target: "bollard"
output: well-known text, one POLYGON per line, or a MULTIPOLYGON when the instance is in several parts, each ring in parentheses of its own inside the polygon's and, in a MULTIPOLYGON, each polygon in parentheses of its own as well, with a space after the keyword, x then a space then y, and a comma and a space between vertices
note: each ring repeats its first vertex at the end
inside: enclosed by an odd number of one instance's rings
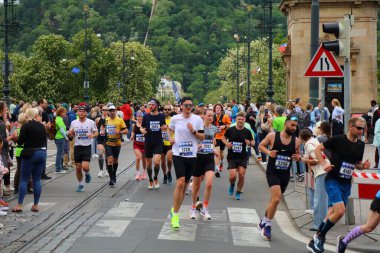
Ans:
POLYGON ((349 198, 346 209, 346 216, 347 214, 346 222, 347 220, 347 225, 355 225, 355 221, 354 208, 354 200, 355 199, 349 198))

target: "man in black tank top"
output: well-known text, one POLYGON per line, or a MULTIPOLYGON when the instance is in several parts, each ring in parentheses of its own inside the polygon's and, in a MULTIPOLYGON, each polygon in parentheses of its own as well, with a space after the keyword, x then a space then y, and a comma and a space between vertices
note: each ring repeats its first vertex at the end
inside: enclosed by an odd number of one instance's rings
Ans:
POLYGON ((300 153, 300 140, 294 136, 298 123, 298 117, 293 114, 289 114, 285 122, 285 127, 283 131, 279 132, 273 132, 267 135, 264 140, 260 143, 259 148, 261 152, 266 154, 269 158, 266 171, 267 180, 270 188, 271 197, 264 217, 259 224, 259 229, 261 230, 263 238, 267 240, 271 240, 271 221, 275 214, 278 205, 281 199, 282 195, 285 191, 289 182, 290 176, 290 169, 293 161, 300 161, 301 158, 300 153), (266 148, 270 145, 270 150, 266 148))

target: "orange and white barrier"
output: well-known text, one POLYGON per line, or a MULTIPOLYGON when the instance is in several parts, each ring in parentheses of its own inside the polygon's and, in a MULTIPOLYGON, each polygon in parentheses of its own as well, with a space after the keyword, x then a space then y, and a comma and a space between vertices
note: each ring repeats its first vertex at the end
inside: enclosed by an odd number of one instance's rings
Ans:
POLYGON ((368 199, 372 200, 375 196, 378 190, 380 190, 380 174, 373 173, 359 172, 354 172, 353 175, 353 183, 352 185, 350 198, 357 199, 368 199))

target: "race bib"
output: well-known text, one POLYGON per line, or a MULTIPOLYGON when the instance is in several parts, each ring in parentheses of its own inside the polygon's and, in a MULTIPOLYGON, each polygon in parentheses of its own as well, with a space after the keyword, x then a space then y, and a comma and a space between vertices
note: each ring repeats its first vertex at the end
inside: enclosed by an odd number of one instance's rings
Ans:
POLYGON ((220 126, 217 126, 217 133, 221 133, 221 131, 220 126))
POLYGON ((150 121, 150 130, 153 131, 159 131, 160 129, 160 122, 158 121, 150 121))
POLYGON ((114 125, 107 125, 106 128, 106 133, 109 135, 115 135, 116 133, 116 126, 114 125))
POLYGON ((276 158, 276 160, 275 165, 276 169, 281 170, 288 170, 289 166, 290 166, 291 158, 287 156, 279 155, 276 158))
POLYGON ((192 150, 193 146, 192 142, 180 142, 179 145, 179 155, 182 156, 186 157, 187 156, 191 156, 193 155, 193 151, 192 150))
POLYGON ((76 133, 75 133, 78 138, 78 139, 85 140, 83 139, 88 139, 87 133, 88 135, 88 130, 86 129, 76 129, 76 133))
POLYGON ((350 163, 344 162, 343 162, 340 169, 340 174, 338 175, 342 178, 347 179, 351 179, 353 172, 355 168, 355 165, 350 163))
POLYGON ((210 140, 203 140, 201 144, 201 151, 204 153, 212 153, 214 152, 214 148, 213 141, 212 139, 210 140))
POLYGON ((135 142, 145 142, 145 138, 143 134, 136 134, 135 140, 137 141, 135 142))
POLYGON ((243 147, 243 143, 241 142, 232 142, 232 149, 233 153, 242 153, 243 147))
POLYGON ((167 141, 171 140, 169 138, 168 132, 167 131, 163 131, 162 134, 162 136, 163 140, 167 141))

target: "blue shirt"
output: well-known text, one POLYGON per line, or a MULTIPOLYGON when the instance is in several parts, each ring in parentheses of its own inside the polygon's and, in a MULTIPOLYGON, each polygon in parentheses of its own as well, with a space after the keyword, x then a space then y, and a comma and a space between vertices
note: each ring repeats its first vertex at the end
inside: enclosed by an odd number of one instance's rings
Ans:
POLYGON ((239 111, 239 109, 237 105, 234 105, 232 108, 232 113, 231 117, 232 119, 232 123, 236 122, 236 118, 239 111))

